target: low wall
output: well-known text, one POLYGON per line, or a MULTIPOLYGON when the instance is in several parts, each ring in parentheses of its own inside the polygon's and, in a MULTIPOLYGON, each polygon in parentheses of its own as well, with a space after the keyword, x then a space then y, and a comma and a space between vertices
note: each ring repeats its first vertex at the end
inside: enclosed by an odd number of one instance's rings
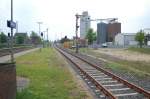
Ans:
POLYGON ((0 63, 0 99, 16 99, 16 68, 14 63, 0 63))

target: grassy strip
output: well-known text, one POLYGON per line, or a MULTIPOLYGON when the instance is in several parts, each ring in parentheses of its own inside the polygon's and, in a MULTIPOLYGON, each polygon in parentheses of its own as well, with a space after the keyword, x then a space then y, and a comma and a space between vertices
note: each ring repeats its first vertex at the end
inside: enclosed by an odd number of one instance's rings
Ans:
POLYGON ((19 76, 26 77, 30 79, 30 82, 29 87, 22 91, 17 93, 17 99, 82 99, 85 97, 85 93, 78 90, 78 89, 72 78, 72 76, 68 70, 66 68, 61 60, 57 59, 57 55, 53 48, 49 48, 51 49, 42 49, 42 52, 37 51, 20 57, 16 59, 17 65, 17 75, 19 76))
POLYGON ((150 54, 150 48, 139 48, 131 47, 126 50, 134 51, 147 54, 150 54))

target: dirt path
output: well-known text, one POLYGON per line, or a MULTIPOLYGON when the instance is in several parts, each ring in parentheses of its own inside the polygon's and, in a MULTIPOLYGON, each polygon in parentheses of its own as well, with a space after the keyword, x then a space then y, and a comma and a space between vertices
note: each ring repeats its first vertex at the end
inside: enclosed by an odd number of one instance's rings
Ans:
POLYGON ((114 57, 125 60, 134 61, 143 61, 150 62, 150 55, 140 53, 127 50, 123 49, 115 49, 105 48, 101 48, 97 50, 93 50, 96 52, 104 54, 113 56, 114 57))

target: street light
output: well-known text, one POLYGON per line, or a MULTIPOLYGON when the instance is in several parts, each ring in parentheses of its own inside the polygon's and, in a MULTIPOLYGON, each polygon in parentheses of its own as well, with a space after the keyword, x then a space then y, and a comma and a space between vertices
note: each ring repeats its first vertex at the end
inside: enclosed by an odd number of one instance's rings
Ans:
MULTIPOLYGON (((41 24, 43 24, 43 22, 37 22, 39 25, 39 35, 42 36, 41 33, 41 24)), ((40 50, 41 52, 41 48, 40 46, 40 50)))
POLYGON ((43 22, 37 22, 39 25, 39 36, 41 33, 41 24, 43 24, 43 22))
POLYGON ((47 47, 49 47, 49 43, 48 36, 48 27, 47 29, 47 47))

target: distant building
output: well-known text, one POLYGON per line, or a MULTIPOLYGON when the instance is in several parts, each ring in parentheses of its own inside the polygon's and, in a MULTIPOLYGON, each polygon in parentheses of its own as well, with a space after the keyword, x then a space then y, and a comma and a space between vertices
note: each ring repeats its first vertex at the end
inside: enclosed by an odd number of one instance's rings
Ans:
POLYGON ((92 23, 88 20, 90 20, 90 16, 89 16, 87 11, 83 12, 81 17, 80 18, 80 37, 81 39, 85 39, 87 32, 90 28, 91 24, 92 23))
POLYGON ((23 37, 22 45, 23 44, 27 44, 29 40, 28 37, 27 33, 15 33, 14 37, 15 41, 14 41, 17 45, 17 37, 23 37))
POLYGON ((116 35, 115 38, 115 45, 122 46, 134 46, 138 44, 137 40, 136 42, 135 39, 136 33, 120 33, 116 35))
POLYGON ((121 23, 114 21, 116 22, 107 23, 101 22, 97 24, 97 44, 102 44, 108 42, 113 42, 115 38, 115 36, 119 33, 121 33, 121 23))
POLYGON ((97 26, 97 44, 101 44, 107 42, 107 30, 108 24, 101 22, 102 23, 98 23, 97 26))
POLYGON ((113 42, 115 38, 115 36, 119 33, 121 33, 121 23, 117 22, 113 22, 115 23, 110 23, 108 24, 107 33, 108 33, 107 36, 107 42, 113 42))

